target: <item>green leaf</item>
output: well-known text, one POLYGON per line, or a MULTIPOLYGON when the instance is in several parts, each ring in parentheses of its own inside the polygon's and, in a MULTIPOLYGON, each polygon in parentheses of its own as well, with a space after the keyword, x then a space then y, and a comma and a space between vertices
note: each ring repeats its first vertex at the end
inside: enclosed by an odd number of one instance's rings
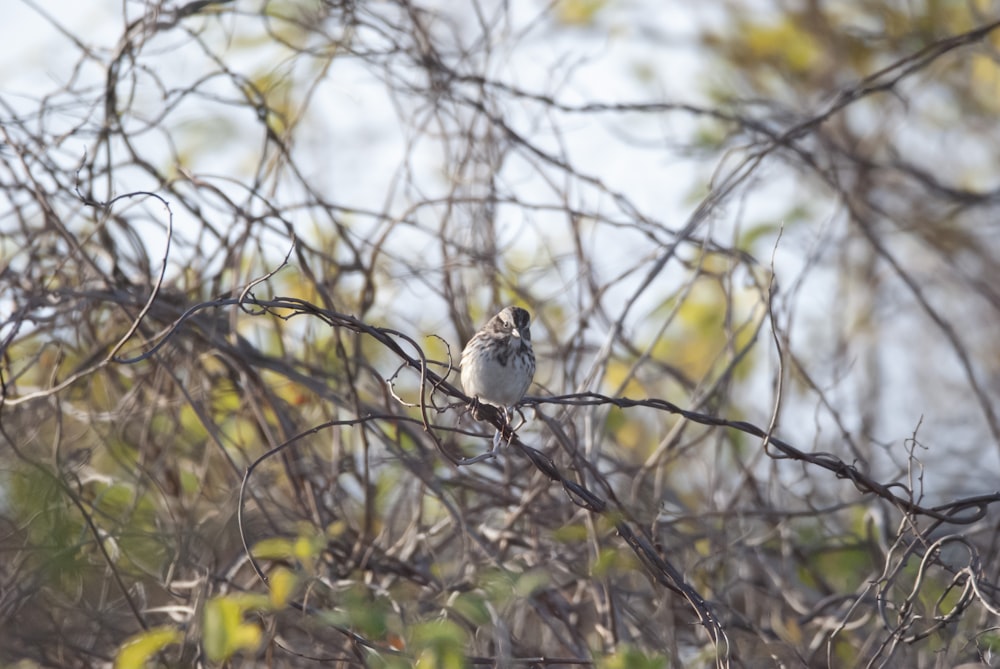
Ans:
POLYGON ((985 632, 978 636, 977 643, 979 648, 993 654, 1000 652, 1000 634, 985 632))
MULTIPOLYGON (((588 530, 586 526, 581 523, 571 523, 555 529, 552 534, 553 540, 565 543, 573 543, 586 540, 588 536, 588 530)), ((612 410, 609 414, 609 418, 606 422, 606 425, 612 434, 616 427, 620 425, 623 421, 611 419, 610 414, 622 415, 621 411, 612 410)))
POLYGON ((667 665, 667 659, 660 655, 648 656, 634 648, 625 647, 613 654, 597 661, 596 666, 600 669, 664 669, 667 665))
POLYGON ((330 611, 324 614, 323 618, 331 624, 347 626, 366 637, 380 639, 384 637, 388 630, 388 615, 391 607, 389 603, 382 598, 372 597, 367 588, 361 585, 357 586, 343 593, 341 605, 336 611, 330 611))
POLYGON ((491 618, 485 600, 481 595, 474 593, 460 593, 452 603, 453 609, 473 623, 480 626, 488 624, 491 618))
POLYGON ((424 623, 414 626, 411 631, 411 642, 408 646, 418 657, 416 664, 417 669, 462 669, 468 665, 464 650, 464 646, 466 638, 463 630, 455 623, 447 620, 424 623))
POLYGON ((536 569, 527 572, 519 576, 515 584, 515 592, 522 597, 527 597, 548 586, 550 579, 548 574, 544 570, 536 569))

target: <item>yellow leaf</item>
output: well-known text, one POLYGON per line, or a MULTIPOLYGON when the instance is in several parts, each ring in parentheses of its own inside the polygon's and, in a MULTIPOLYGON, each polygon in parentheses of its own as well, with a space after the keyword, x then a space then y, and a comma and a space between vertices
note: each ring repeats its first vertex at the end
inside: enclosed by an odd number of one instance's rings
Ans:
POLYGON ((253 546, 251 552, 256 559, 287 559, 292 557, 294 553, 291 540, 282 538, 269 538, 260 541, 253 546))
POLYGON ((181 642, 183 636, 181 632, 175 629, 167 627, 160 627, 151 629, 130 637, 121 647, 114 663, 114 669, 141 669, 157 653, 169 645, 181 642))
POLYGON ((222 662, 241 650, 257 650, 262 640, 262 633, 258 625, 243 622, 243 614, 246 608, 245 603, 234 597, 217 597, 207 602, 204 613, 203 642, 206 657, 213 662, 222 662))
POLYGON ((293 553, 306 571, 311 573, 314 569, 316 560, 325 545, 325 537, 321 534, 308 535, 303 533, 295 540, 293 548, 293 553))
POLYGON ((744 27, 746 42, 752 56, 766 60, 781 62, 793 71, 801 72, 811 69, 823 55, 819 45, 813 35, 789 19, 773 25, 748 25, 744 27))
POLYGON ((273 607, 277 609, 284 608, 296 589, 298 579, 296 575, 288 569, 278 567, 270 577, 270 600, 273 607))
POLYGON ((558 20, 564 24, 585 26, 593 23, 596 15, 603 7, 606 3, 606 0, 560 0, 556 6, 556 15, 558 20))
POLYGON ((998 106, 996 101, 1000 95, 1000 67, 991 55, 975 54, 970 57, 970 77, 978 99, 994 109, 998 106))

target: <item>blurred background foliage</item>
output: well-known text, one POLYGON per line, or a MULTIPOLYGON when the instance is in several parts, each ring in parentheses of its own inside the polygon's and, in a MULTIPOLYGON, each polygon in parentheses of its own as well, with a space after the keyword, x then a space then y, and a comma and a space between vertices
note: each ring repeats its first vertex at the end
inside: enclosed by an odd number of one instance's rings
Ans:
POLYGON ((20 62, 0 97, 0 381, 0 663, 14 667, 277 666, 920 667, 997 666, 996 484, 1000 459, 998 319, 1000 6, 983 0, 665 3, 580 0, 447 3, 313 1, 159 3, 145 0, 78 23, 61 19, 61 3, 17 3, 53 47, 20 62), (538 370, 519 438, 548 455, 565 476, 615 502, 605 514, 590 512, 513 447, 493 461, 457 468, 449 458, 480 454, 491 437, 445 389, 428 385, 382 339, 291 309, 264 310, 243 298, 292 297, 393 331, 400 347, 454 384, 462 344, 500 306, 514 302, 530 309, 538 370), (630 522, 709 604, 726 637, 716 640, 619 535, 619 522, 630 522), (565 399, 586 392, 671 402, 692 412, 760 425, 814 457, 797 463, 748 433, 694 423, 671 411, 565 399), (899 496, 952 517, 920 515, 814 465, 835 460, 857 467, 899 496))

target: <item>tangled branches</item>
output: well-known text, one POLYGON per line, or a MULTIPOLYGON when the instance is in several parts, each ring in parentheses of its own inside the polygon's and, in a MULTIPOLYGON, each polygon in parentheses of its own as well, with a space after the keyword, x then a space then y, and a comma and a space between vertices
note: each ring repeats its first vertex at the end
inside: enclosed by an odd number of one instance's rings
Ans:
POLYGON ((996 19, 961 3, 873 3, 848 16, 815 4, 748 15, 734 2, 725 28, 713 20, 682 37, 668 4, 559 3, 540 11, 502 2, 436 7, 410 2, 125 3, 107 31, 80 36, 32 1, 24 34, 54 34, 50 58, 0 93, 0 559, 0 662, 80 667, 112 663, 403 666, 417 657, 433 664, 691 666, 929 666, 991 660, 997 640, 995 472, 1000 440, 995 345, 999 322, 996 159, 981 149, 996 143, 996 19), (453 351, 493 307, 521 303, 532 311, 539 368, 514 432, 487 406, 476 423, 454 381, 453 351), (465 466, 497 427, 511 445, 497 462, 465 466), (704 69, 684 75, 678 44, 696 50, 704 69))

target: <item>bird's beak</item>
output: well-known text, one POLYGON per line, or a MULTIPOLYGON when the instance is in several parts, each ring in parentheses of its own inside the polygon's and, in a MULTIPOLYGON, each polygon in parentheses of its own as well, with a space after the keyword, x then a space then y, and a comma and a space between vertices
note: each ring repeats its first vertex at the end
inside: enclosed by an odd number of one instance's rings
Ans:
POLYGON ((521 334, 518 328, 513 328, 511 332, 514 337, 516 337, 520 338, 521 334))

